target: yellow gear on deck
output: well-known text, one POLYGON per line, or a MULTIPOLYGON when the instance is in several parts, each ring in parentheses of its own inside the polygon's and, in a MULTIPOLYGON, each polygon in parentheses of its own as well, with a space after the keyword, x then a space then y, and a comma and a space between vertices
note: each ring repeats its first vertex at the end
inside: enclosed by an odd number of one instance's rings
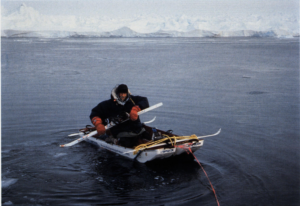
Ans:
POLYGON ((190 136, 173 136, 171 137, 167 135, 163 134, 162 136, 166 137, 165 138, 158 140, 154 141, 152 140, 144 144, 141 144, 135 147, 134 150, 133 154, 135 155, 136 154, 141 150, 144 150, 150 147, 161 143, 165 141, 169 140, 172 146, 174 146, 176 145, 176 141, 179 140, 185 139, 187 140, 194 139, 198 141, 198 139, 196 135, 194 134, 190 136))

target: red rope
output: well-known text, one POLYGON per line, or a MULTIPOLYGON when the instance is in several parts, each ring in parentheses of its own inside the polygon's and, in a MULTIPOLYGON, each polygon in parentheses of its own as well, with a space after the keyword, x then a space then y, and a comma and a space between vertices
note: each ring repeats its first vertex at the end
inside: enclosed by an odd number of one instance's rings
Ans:
POLYGON ((205 174, 209 182, 215 197, 216 201, 218 205, 219 206, 220 206, 216 193, 216 192, 206 172, 203 167, 194 154, 191 149, 192 148, 182 145, 177 145, 179 146, 175 146, 181 148, 181 149, 185 149, 188 155, 189 153, 189 152, 193 155, 196 160, 205 174))

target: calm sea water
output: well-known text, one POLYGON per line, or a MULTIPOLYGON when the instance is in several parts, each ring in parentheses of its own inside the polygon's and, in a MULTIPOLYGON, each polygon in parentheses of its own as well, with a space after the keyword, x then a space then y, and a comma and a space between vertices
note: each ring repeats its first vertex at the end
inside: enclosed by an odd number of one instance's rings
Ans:
POLYGON ((60 144, 69 142, 77 138, 66 136, 91 123, 88 117, 92 108, 100 102, 109 98, 111 90, 116 84, 126 83, 133 94, 148 97, 151 105, 161 102, 165 105, 140 117, 146 122, 156 116, 156 121, 150 125, 165 130, 172 129, 177 135, 202 135, 211 134, 222 128, 221 135, 205 139, 204 146, 194 154, 203 165, 215 189, 221 205, 287 205, 291 206, 300 204, 299 111, 299 39, 247 38, 168 38, 146 39, 133 38, 127 39, 74 39, 2 38, 1 68, 2 134, 2 204, 29 205, 217 205, 207 179, 196 161, 191 160, 186 156, 145 164, 136 163, 104 150, 96 148, 84 142, 69 148, 59 148, 60 144))

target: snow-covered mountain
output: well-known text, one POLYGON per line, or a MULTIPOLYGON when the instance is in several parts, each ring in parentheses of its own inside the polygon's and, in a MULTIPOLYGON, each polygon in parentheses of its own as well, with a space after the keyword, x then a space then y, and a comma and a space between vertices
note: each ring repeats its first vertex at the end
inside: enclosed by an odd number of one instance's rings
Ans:
POLYGON ((210 17, 206 16, 188 16, 184 15, 178 16, 160 16, 158 15, 140 16, 132 18, 113 18, 105 16, 81 17, 69 15, 44 15, 35 9, 23 3, 18 10, 12 13, 2 12, 1 29, 1 37, 36 37, 53 38, 76 37, 283 37, 287 38, 299 36, 299 17, 291 15, 275 15, 271 16, 251 15, 241 17, 237 17, 222 15, 210 17))

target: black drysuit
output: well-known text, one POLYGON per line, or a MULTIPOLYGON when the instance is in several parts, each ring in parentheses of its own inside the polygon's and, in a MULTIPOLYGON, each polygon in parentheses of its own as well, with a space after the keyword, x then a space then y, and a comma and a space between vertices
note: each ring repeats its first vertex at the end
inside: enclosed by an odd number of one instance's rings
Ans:
MULTIPOLYGON (((118 104, 111 95, 111 99, 104 101, 100 103, 94 108, 93 108, 91 113, 90 115, 90 119, 94 118, 96 116, 101 118, 104 125, 106 125, 107 124, 106 119, 116 117, 119 115, 121 115, 125 112, 129 114, 133 106, 138 105, 140 108, 142 110, 149 107, 148 99, 146 97, 129 95, 131 96, 130 97, 127 102, 123 105, 118 104)), ((125 122, 111 128, 110 130, 113 136, 116 137, 118 133, 123 132, 129 132, 138 133, 140 132, 142 128, 142 124, 140 120, 140 118, 139 118, 135 121, 133 121, 129 120, 125 122)))

